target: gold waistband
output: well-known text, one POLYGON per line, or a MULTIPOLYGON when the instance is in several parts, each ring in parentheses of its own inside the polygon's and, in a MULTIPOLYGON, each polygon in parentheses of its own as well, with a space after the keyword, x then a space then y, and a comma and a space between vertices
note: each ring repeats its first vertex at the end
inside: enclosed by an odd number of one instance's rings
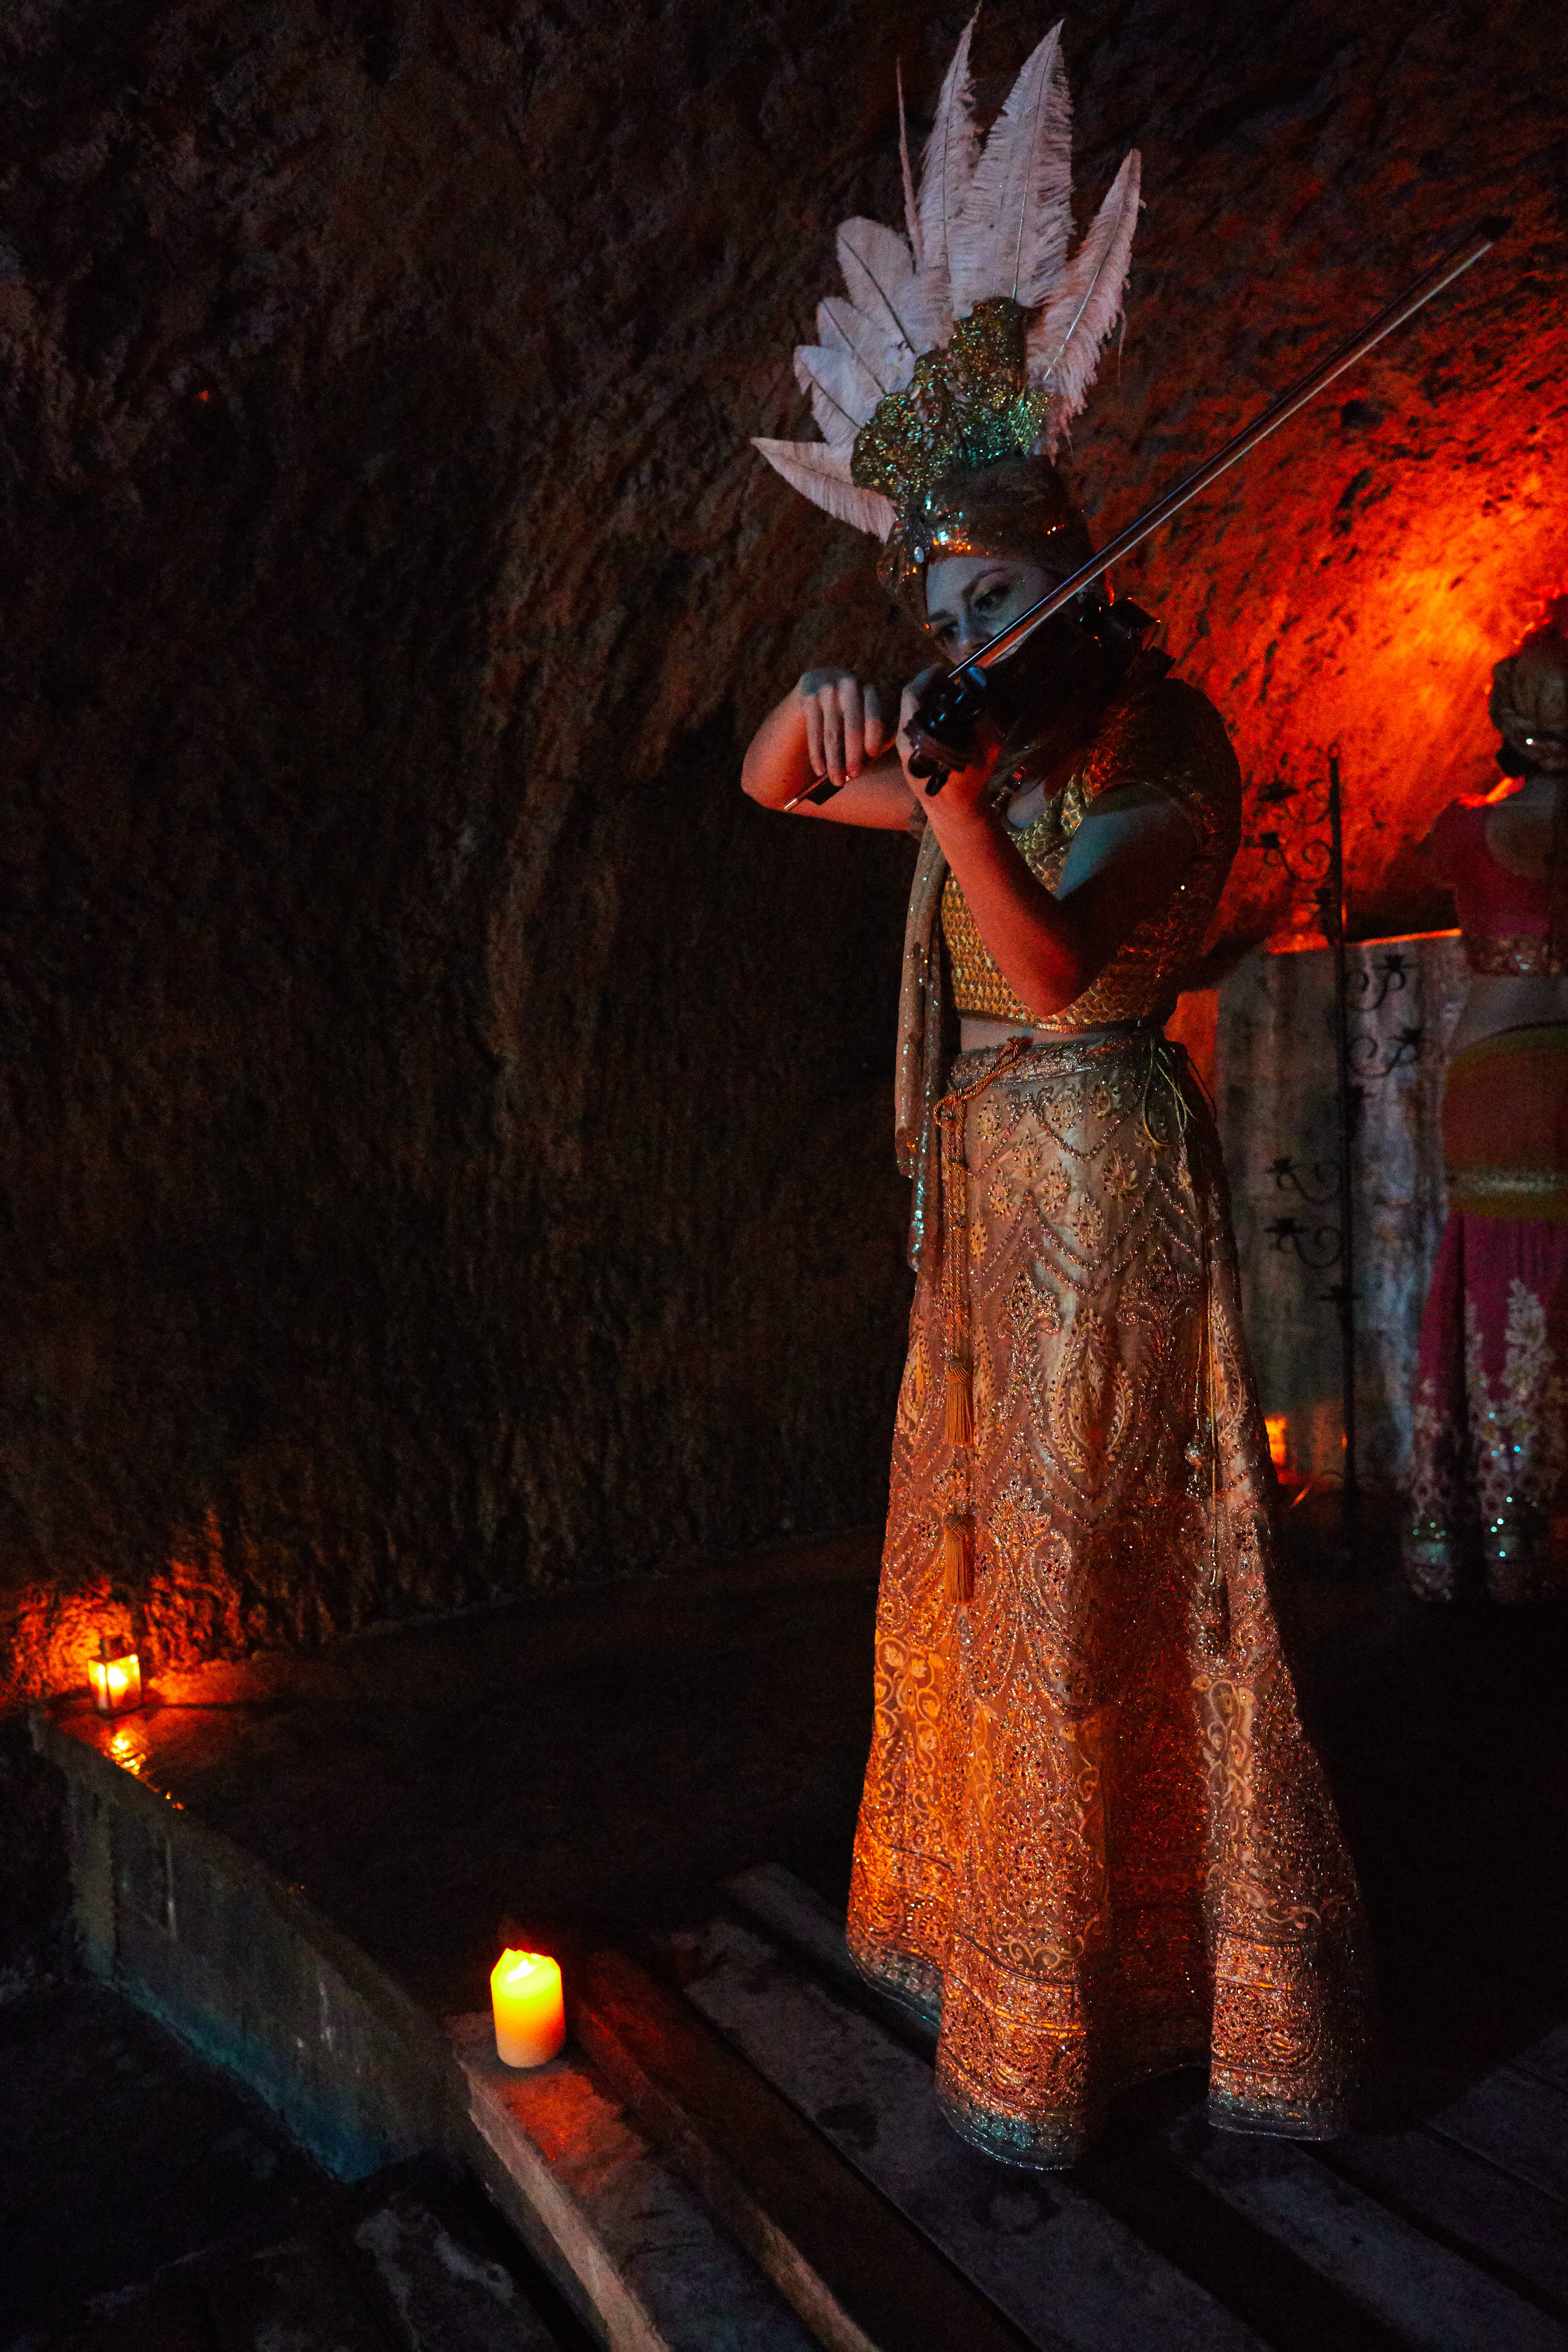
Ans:
POLYGON ((985 1055, 1002 1056, 1015 1039, 1024 1043, 1025 1056, 1012 1061, 1011 1068, 1021 1069, 1039 1056, 1047 1055, 1054 1060, 1079 1055, 1090 1056, 1112 1048, 1127 1047, 1150 1040, 1167 1045, 1162 1021, 1150 1017, 1102 1024, 1091 1030, 1060 1034, 1014 1029, 1009 1039, 988 1045, 961 1049, 951 1068, 955 1072, 962 1064, 967 1072, 975 1069, 985 1055))
POLYGON ((1497 1166, 1468 1166, 1446 1170, 1446 1179, 1452 1195, 1481 1200, 1516 1194, 1549 1199, 1560 1197, 1568 1200, 1568 1171, 1540 1168, 1511 1168, 1497 1166))
POLYGON ((963 1029, 976 1027, 994 1029, 1001 1034, 984 1041, 962 1045, 963 1054, 975 1054, 996 1050, 1015 1037, 1021 1038, 1031 1047, 1087 1045, 1123 1039, 1163 1027, 1160 1016, 1103 1022, 1093 1027, 1066 1031, 1041 1030, 1021 1023, 1004 1021, 994 1016, 963 1013, 961 1016, 963 1029))
POLYGON ((1568 1221, 1568 1171, 1539 1168, 1515 1168, 1481 1166, 1446 1170, 1449 1211, 1516 1222, 1547 1221, 1555 1223, 1568 1221))

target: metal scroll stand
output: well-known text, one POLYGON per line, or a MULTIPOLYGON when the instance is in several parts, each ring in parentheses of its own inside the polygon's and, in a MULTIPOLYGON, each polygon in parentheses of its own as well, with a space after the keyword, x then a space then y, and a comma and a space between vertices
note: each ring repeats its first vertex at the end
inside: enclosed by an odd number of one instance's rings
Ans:
POLYGON ((1353 1565, 1359 1547, 1360 1501, 1356 1444, 1354 1340, 1355 1337, 1353 1166, 1354 1132, 1362 1108, 1362 1089, 1352 1083, 1339 746, 1329 749, 1328 814, 1330 832, 1330 864, 1319 898, 1322 926, 1333 950, 1336 1075, 1338 1110, 1338 1195, 1341 1243, 1339 1278, 1328 1294, 1337 1307, 1341 1331, 1342 1440, 1341 1548, 1343 1565, 1353 1565))
MULTIPOLYGON (((1278 1250, 1290 1249, 1310 1272, 1336 1274, 1323 1297, 1336 1307, 1340 1325, 1342 1435, 1340 1544, 1341 1565, 1352 1569, 1358 1558, 1363 1505, 1356 1461, 1354 1160, 1363 1100, 1363 1080, 1381 1078, 1416 1059, 1421 1043, 1419 1028, 1402 1027, 1386 1061, 1375 1035, 1352 1031, 1352 992, 1362 1013, 1378 1012, 1390 994, 1407 986, 1405 959, 1397 950, 1384 956, 1378 971, 1351 978, 1348 969, 1340 753, 1336 744, 1328 752, 1329 775, 1325 805, 1307 821, 1327 823, 1327 839, 1310 838, 1300 846, 1301 867, 1292 864, 1278 830, 1256 836, 1265 860, 1300 883, 1315 878, 1321 928, 1333 952, 1337 1147, 1333 1161, 1318 1161, 1304 1174, 1290 1158, 1276 1159, 1269 1171, 1279 1192, 1293 1192, 1307 1207, 1337 1210, 1338 1224, 1309 1225, 1286 1213, 1264 1228, 1278 1250)), ((1296 788, 1285 782, 1264 786, 1259 803, 1278 807, 1294 798, 1296 788)))

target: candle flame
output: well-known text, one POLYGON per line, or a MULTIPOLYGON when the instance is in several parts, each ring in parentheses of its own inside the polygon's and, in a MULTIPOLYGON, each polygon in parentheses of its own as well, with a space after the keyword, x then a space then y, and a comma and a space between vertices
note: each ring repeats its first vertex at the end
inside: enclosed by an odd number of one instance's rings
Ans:
POLYGON ((509 1948, 503 1952, 491 1973, 492 1985, 508 1991, 521 1990, 533 1978, 556 1970, 556 1963, 549 1956, 509 1948))
POLYGON ((1280 1414, 1266 1416, 1265 1424, 1271 1461, 1277 1470, 1282 1470, 1289 1466, 1288 1416, 1280 1414))
POLYGON ((88 1660, 89 1681, 97 1712, 111 1716, 123 1709, 140 1706, 142 1697, 139 1655, 121 1641, 106 1636, 100 1638, 99 1657, 88 1660))

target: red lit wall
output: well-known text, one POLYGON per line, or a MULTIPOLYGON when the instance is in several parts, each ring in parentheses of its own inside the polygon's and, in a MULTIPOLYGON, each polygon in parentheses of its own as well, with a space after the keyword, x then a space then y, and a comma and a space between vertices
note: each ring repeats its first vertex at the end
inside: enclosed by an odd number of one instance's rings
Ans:
MULTIPOLYGON (((1512 214, 1512 229, 1491 253, 1122 567, 1121 585, 1165 619, 1168 646, 1226 715, 1248 783, 1321 782, 1328 745, 1342 746, 1352 922, 1364 932, 1442 921, 1412 852, 1449 797, 1499 782, 1485 707, 1490 671, 1568 576, 1568 292, 1562 204, 1563 30, 1549 10, 1399 12, 1355 34, 1342 8, 1258 12, 1237 40, 1189 43, 1171 23, 1170 75, 1142 131, 1146 210, 1141 225, 1124 350, 1079 430, 1079 465, 1107 532, 1218 444, 1489 213, 1512 214)), ((1253 846, 1239 858, 1219 925, 1234 940, 1290 926, 1296 890, 1253 846)), ((1116 126, 1140 135, 1125 94, 1116 126)))

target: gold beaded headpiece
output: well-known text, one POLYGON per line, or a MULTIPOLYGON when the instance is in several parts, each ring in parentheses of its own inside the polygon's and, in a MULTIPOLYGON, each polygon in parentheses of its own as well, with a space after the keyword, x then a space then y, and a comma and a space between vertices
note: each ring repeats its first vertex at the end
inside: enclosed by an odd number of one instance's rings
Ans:
POLYGON ((754 445, 784 478, 826 510, 883 541, 882 577, 917 612, 927 562, 935 551, 1018 552, 1068 567, 1089 552, 1087 528, 1050 462, 1070 420, 1082 409, 1104 343, 1120 319, 1139 201, 1139 155, 1129 153, 1087 235, 1071 258, 1070 103, 1061 60, 1059 24, 1035 49, 984 143, 975 126, 969 64, 973 19, 962 37, 942 87, 916 197, 900 100, 907 237, 878 222, 856 218, 842 224, 837 245, 848 298, 830 297, 818 307, 819 345, 797 348, 795 368, 824 438, 802 444, 760 439, 754 445))

